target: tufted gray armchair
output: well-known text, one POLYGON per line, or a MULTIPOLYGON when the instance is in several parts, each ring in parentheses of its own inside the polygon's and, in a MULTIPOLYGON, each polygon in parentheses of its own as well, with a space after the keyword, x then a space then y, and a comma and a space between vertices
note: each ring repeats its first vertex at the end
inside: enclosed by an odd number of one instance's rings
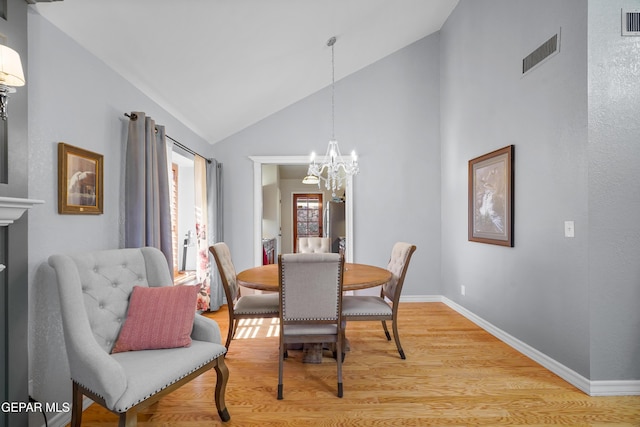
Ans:
POLYGON ((134 248, 99 251, 72 256, 54 255, 49 258, 49 264, 56 270, 65 342, 73 386, 71 427, 81 426, 83 394, 120 416, 119 426, 136 426, 136 413, 213 367, 217 375, 215 402, 219 416, 224 422, 230 419, 224 398, 229 373, 223 359, 227 349, 222 345, 220 331, 217 322, 199 315, 195 316, 189 347, 154 350, 131 351, 110 354, 127 313, 129 298, 134 286, 173 286, 165 256, 155 248, 134 248))

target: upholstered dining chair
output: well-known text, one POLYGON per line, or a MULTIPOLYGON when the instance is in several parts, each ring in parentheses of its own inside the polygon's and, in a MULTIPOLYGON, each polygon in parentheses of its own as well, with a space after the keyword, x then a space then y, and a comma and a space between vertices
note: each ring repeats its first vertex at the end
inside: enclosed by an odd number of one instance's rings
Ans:
POLYGON ((331 253, 331 238, 327 237, 298 237, 298 242, 297 253, 331 253))
POLYGON ((337 397, 343 397, 342 370, 343 352, 342 313, 341 308, 344 265, 344 257, 339 254, 311 254, 283 254, 279 255, 280 311, 280 329, 278 391, 277 398, 283 400, 283 374, 286 346, 290 344, 335 342, 335 356, 337 367, 337 397))
POLYGON ((400 342, 397 325, 399 301, 401 292, 411 257, 416 248, 413 244, 398 241, 393 247, 387 268, 392 274, 391 280, 382 286, 380 296, 344 295, 342 304, 343 316, 344 321, 381 321, 387 339, 391 340, 386 321, 388 320, 392 322, 393 333, 397 349, 402 359, 406 358, 400 342))
POLYGON ((278 293, 256 294, 241 296, 239 286, 236 279, 236 271, 233 264, 229 248, 225 242, 220 242, 210 246, 209 250, 214 257, 222 282, 228 307, 229 325, 225 347, 228 351, 232 339, 237 329, 238 324, 241 319, 268 318, 277 318, 279 315, 278 293))
POLYGON ((63 333, 72 381, 72 427, 81 426, 83 394, 119 416, 119 427, 131 427, 136 425, 138 411, 158 401, 164 396, 210 369, 216 370, 215 402, 219 416, 224 422, 230 419, 224 399, 229 373, 224 360, 226 349, 221 343, 221 335, 217 322, 195 313, 198 286, 173 286, 168 264, 163 254, 156 248, 131 248, 89 252, 73 256, 52 255, 48 261, 55 271, 59 293, 63 333))

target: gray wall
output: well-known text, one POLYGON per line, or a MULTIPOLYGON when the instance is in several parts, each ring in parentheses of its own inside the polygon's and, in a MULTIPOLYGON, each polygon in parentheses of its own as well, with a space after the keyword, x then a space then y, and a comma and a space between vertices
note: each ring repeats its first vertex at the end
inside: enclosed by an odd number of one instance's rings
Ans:
POLYGON ((589 378, 589 335, 587 138, 586 3, 582 0, 561 1, 487 0, 480 2, 462 0, 441 31, 442 149, 442 177, 443 183, 442 220, 443 294, 477 315, 584 376, 589 378), (515 144, 514 248, 508 248, 467 241, 467 160, 510 144, 515 144), (525 76, 521 76, 522 59, 561 29, 561 52, 525 76), (564 238, 564 220, 575 220, 576 238, 564 238), (461 296, 460 285, 466 286, 466 296, 461 296))
MULTIPOLYGON (((123 245, 122 231, 122 210, 124 147, 126 139, 128 119, 122 114, 133 111, 144 111, 167 129, 167 134, 205 155, 212 147, 191 131, 94 56, 90 54, 32 10, 28 16, 29 40, 29 71, 28 75, 29 101, 29 194, 31 198, 46 200, 46 204, 38 206, 29 212, 29 321, 30 371, 34 398, 44 402, 70 402, 71 388, 58 310, 59 306, 56 288, 51 270, 46 264, 48 256, 58 253, 76 253, 92 250, 117 248, 123 245), (58 215, 57 210, 57 142, 64 142, 104 155, 104 215, 58 215)), ((36 420, 41 423, 42 417, 37 414, 36 420)))
MULTIPOLYGON (((424 295, 439 294, 440 264, 440 179, 438 34, 433 34, 366 68, 337 82, 335 95, 336 135, 342 152, 349 154, 354 148, 359 155, 360 173, 354 179, 354 261, 386 266, 393 243, 400 240, 414 243, 418 246, 404 286, 407 295, 424 295)), ((238 272, 253 265, 253 163, 247 156, 278 155, 306 156, 312 152, 324 153, 331 134, 330 110, 331 96, 330 87, 319 92, 214 145, 214 156, 224 163, 225 233, 238 272)), ((327 67, 330 71, 330 54, 327 50, 327 67)), ((336 44, 336 57, 340 47, 336 44)))
MULTIPOLYGON (((499 328, 591 380, 640 379, 638 321, 639 274, 637 261, 640 250, 637 223, 639 197, 634 172, 640 165, 638 143, 638 39, 620 38, 620 9, 624 1, 588 1, 578 0, 568 1, 486 0, 481 2, 462 0, 441 31, 442 199, 442 274, 443 294, 499 328), (515 248, 507 248, 467 242, 467 160, 509 144, 515 144, 515 248), (521 59, 561 28, 561 52, 523 78, 520 74, 521 59), (563 221, 575 220, 576 238, 564 238, 563 221), (466 285, 466 296, 460 296, 460 285, 466 285), (589 34, 587 38, 587 14, 589 18, 589 34)), ((639 7, 638 1, 625 3, 639 7)))
POLYGON ((640 0, 589 0, 589 50, 588 54, 589 74, 589 136, 588 147, 589 249, 588 253, 590 353, 591 380, 640 379, 640 311, 637 306, 640 299, 640 244, 640 186, 637 181, 640 165, 640 37, 620 37, 620 8, 640 10, 640 0))

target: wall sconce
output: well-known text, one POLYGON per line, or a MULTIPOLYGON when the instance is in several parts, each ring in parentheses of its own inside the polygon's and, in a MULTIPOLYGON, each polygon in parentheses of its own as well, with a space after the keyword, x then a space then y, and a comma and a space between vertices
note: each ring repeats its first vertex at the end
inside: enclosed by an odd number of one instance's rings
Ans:
POLYGON ((8 94, 17 92, 15 88, 25 85, 25 80, 19 54, 14 50, 4 45, 0 45, 0 117, 3 121, 7 119, 7 104, 9 96, 8 94))

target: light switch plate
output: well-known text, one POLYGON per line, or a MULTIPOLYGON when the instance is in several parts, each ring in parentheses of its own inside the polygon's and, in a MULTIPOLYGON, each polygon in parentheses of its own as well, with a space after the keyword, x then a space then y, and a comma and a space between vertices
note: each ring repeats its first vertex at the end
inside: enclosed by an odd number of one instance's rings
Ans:
POLYGON ((565 237, 572 238, 576 235, 575 234, 574 221, 565 221, 565 237))

